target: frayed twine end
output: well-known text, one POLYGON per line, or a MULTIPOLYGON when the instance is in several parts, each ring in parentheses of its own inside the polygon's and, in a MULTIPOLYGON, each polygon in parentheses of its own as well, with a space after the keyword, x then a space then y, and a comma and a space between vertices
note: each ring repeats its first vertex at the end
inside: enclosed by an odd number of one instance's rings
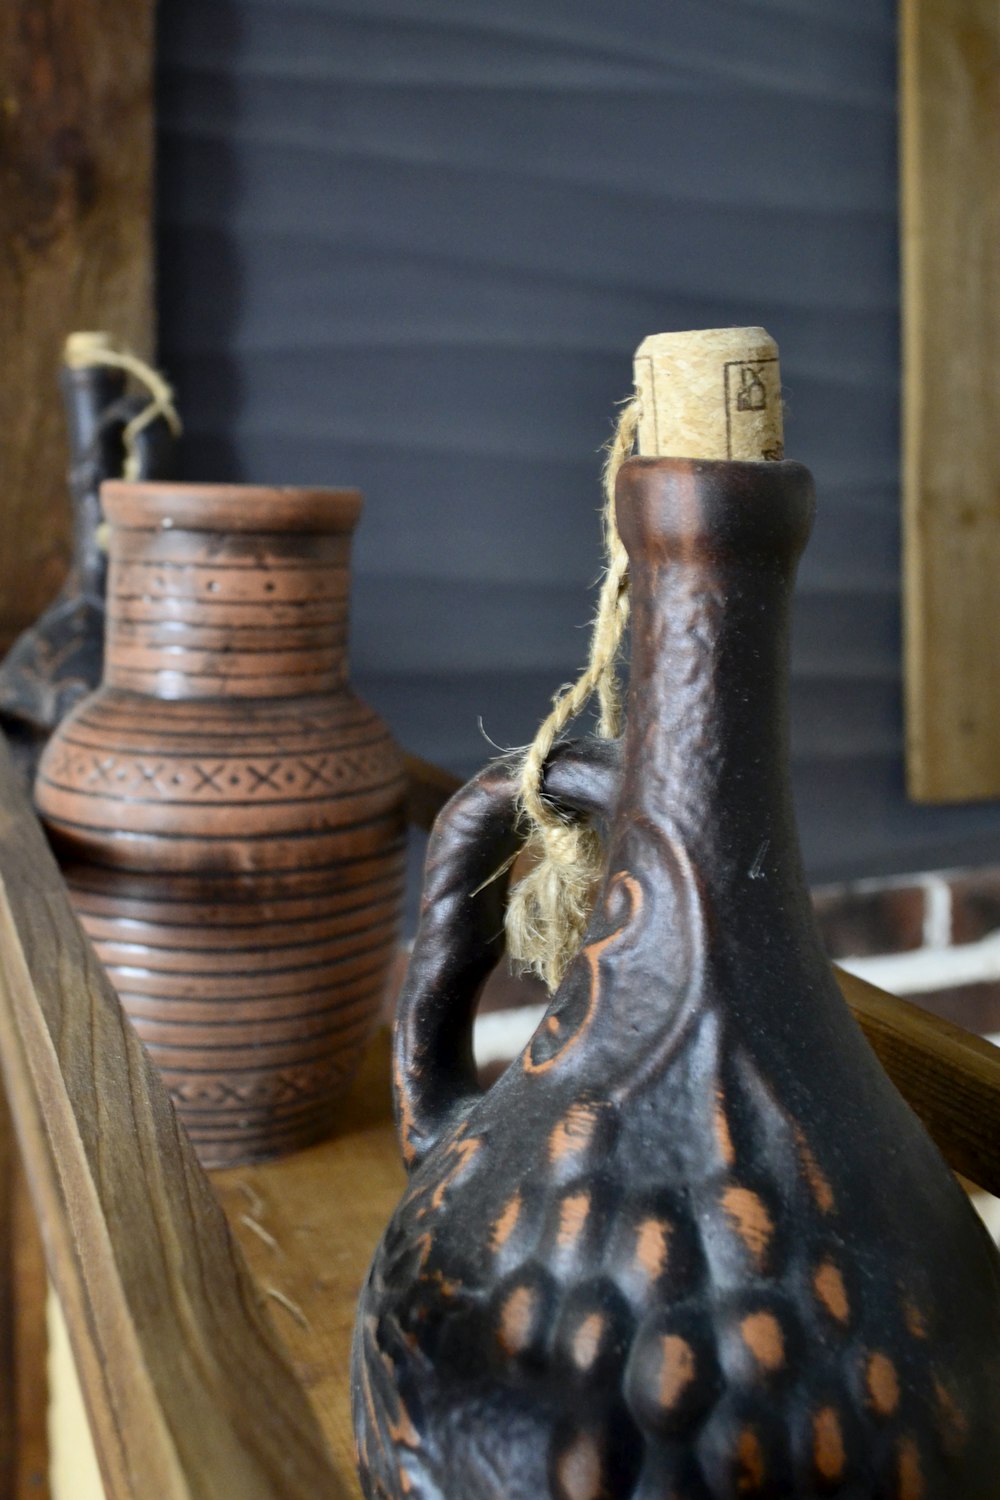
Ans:
POLYGON ((139 478, 140 457, 135 442, 137 434, 161 415, 176 436, 180 436, 182 425, 175 403, 173 390, 158 370, 127 350, 116 350, 105 333, 77 332, 69 335, 64 346, 64 363, 72 369, 97 365, 121 369, 145 387, 151 397, 148 403, 123 429, 123 442, 125 453, 123 476, 129 482, 139 478))
POLYGON ((597 693, 599 708, 598 735, 612 739, 621 733, 622 714, 618 659, 629 615, 628 560, 615 519, 615 484, 619 470, 634 448, 641 410, 637 396, 625 402, 614 436, 608 446, 603 475, 606 567, 593 628, 587 666, 577 681, 557 694, 551 711, 524 756, 519 793, 520 814, 527 831, 525 850, 537 863, 511 891, 506 914, 507 951, 516 965, 541 977, 551 991, 555 989, 580 946, 586 928, 602 866, 602 849, 597 834, 582 822, 572 821, 545 799, 542 792, 545 765, 559 735, 597 693))

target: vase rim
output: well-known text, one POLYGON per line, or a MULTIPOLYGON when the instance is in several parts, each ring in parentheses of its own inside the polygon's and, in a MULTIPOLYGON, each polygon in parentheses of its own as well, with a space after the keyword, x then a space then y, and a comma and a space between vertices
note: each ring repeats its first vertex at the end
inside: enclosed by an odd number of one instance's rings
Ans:
POLYGON ((106 517, 113 525, 130 529, 286 533, 293 532, 346 533, 354 529, 362 507, 362 495, 358 489, 175 481, 136 481, 108 480, 101 485, 101 503, 106 517))

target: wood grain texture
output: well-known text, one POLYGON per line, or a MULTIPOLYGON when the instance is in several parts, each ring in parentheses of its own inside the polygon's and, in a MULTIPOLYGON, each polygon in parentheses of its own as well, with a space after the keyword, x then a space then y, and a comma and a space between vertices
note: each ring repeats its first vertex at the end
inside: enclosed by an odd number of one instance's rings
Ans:
POLYGON ((996 582, 1000 568, 1000 323, 1000 191, 1000 10, 994 0, 904 0, 902 7, 902 143, 904 315, 904 478, 907 764, 910 793, 924 802, 968 801, 1000 796, 1000 634, 995 625, 996 582))
POLYGON ((311 1397, 349 1495, 360 1495, 355 1470, 349 1395, 349 1359, 356 1305, 375 1245, 406 1185, 391 1115, 388 1034, 383 1033, 369 1054, 342 1119, 347 1128, 331 1140, 276 1162, 212 1172, 212 1183, 274 1319, 298 1377, 311 1397))
POLYGON ((835 971, 843 993, 883 1067, 923 1123, 952 1168, 979 1187, 1000 1196, 1000 1050, 984 1040, 838 969, 835 971))
POLYGON ((71 912, 64 886, 32 813, 16 789, 6 751, 0 751, 0 1060, 51 1271, 70 1332, 109 1500, 221 1500, 236 1493, 259 1500, 305 1500, 341 1492, 313 1411, 286 1364, 210 1187, 177 1125, 169 1101, 71 912))
POLYGON ((0 474, 0 518, 9 555, 19 563, 0 585, 0 644, 9 640, 49 602, 63 578, 70 553, 70 516, 66 493, 67 447, 57 380, 63 340, 74 328, 104 328, 140 353, 149 354, 152 340, 152 102, 153 0, 12 0, 0 8, 0 74, 3 78, 2 173, 0 180, 0 343, 5 355, 0 387, 0 430, 4 435, 0 474))

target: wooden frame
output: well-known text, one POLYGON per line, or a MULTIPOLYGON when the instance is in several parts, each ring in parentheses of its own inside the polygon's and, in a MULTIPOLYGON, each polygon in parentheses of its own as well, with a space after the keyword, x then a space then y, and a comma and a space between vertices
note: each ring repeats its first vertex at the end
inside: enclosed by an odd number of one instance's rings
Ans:
POLYGON ((1000 797, 1000 633, 996 604, 1000 559, 1000 9, 995 0, 901 0, 901 155, 904 367, 904 585, 908 784, 913 798, 931 803, 1000 797))

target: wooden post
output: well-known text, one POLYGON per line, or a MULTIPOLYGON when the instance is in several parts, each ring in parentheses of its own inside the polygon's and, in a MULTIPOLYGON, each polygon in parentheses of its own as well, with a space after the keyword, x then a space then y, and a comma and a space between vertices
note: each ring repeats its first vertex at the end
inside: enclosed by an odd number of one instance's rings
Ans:
POLYGON ((49 601, 61 583, 69 552, 70 520, 66 491, 66 448, 57 378, 64 337, 79 327, 108 329, 115 339, 148 356, 152 351, 153 0, 6 0, 0 7, 0 282, 0 521, 5 565, 0 583, 0 651, 49 601))
POLYGON ((1000 629, 996 604, 1000 559, 1000 8, 995 0, 903 0, 901 60, 904 385, 904 581, 908 783, 913 797, 930 803, 1000 797, 1000 629))

